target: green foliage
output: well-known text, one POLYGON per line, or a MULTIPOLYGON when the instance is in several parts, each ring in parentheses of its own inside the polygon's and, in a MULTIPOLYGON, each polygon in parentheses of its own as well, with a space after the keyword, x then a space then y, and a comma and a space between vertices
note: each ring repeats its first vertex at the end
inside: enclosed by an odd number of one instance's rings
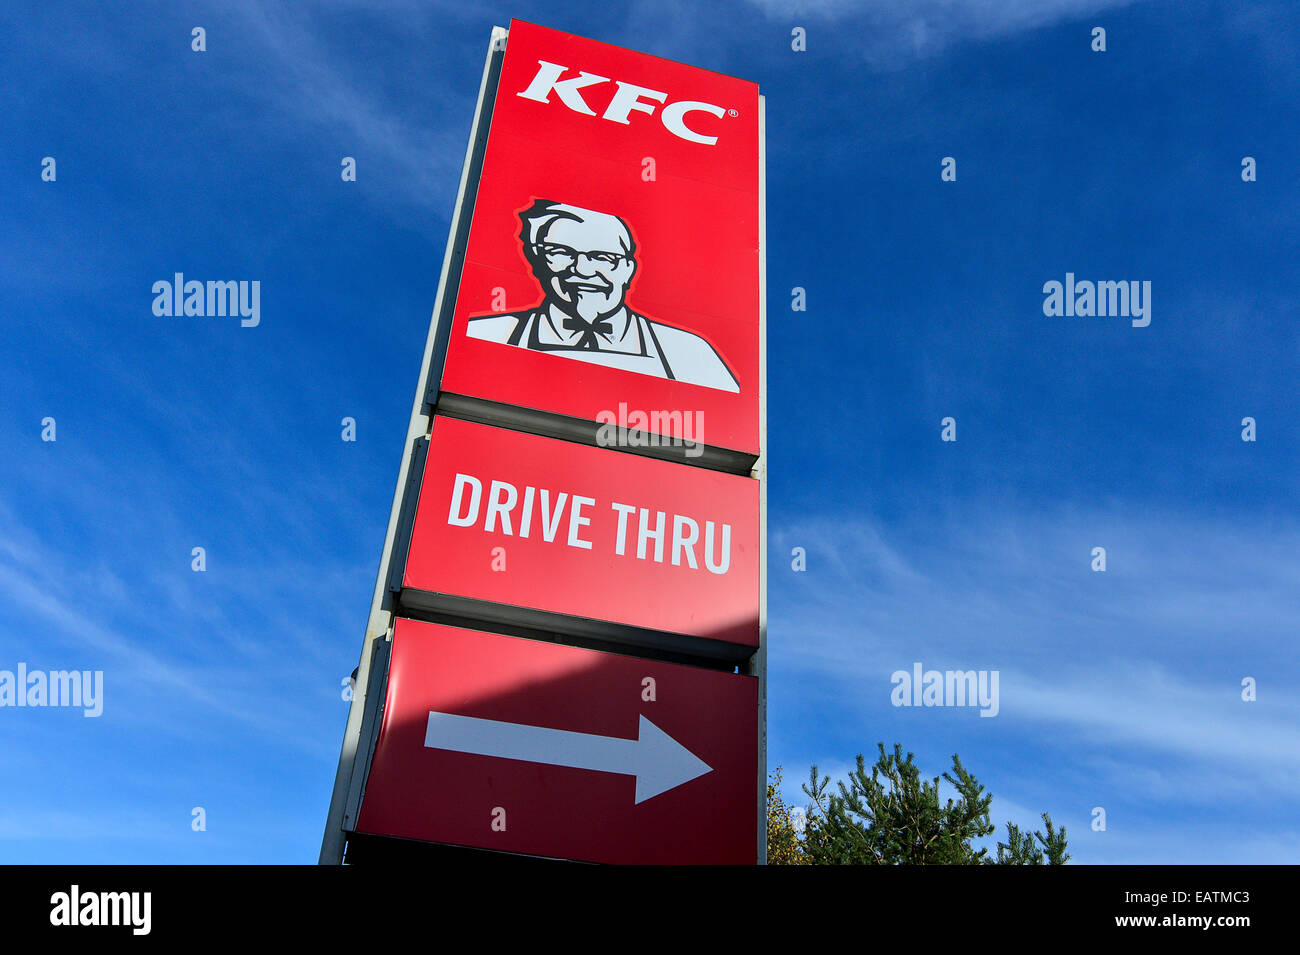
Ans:
POLYGON ((785 805, 779 789, 782 781, 781 769, 777 767, 767 785, 767 830, 768 842, 767 849, 768 865, 793 865, 806 864, 807 860, 800 844, 799 829, 790 808, 785 805))
POLYGON ((1007 822, 1008 838, 1007 843, 999 842, 997 846, 997 864, 1027 865, 1064 864, 1070 857, 1066 850, 1065 828, 1056 831, 1048 814, 1043 812, 1042 816, 1047 830, 1046 836, 1040 832, 1022 834, 1017 826, 1007 822))
POLYGON ((857 755, 856 767, 838 787, 838 793, 829 791, 830 777, 820 777, 816 766, 811 767, 809 782, 801 788, 812 801, 801 837, 791 822, 790 811, 779 798, 780 770, 769 788, 769 864, 1064 864, 1068 859, 1065 829, 1056 830, 1046 812, 1042 815, 1048 832, 1024 833, 1008 822, 1007 841, 998 843, 996 860, 989 857, 988 848, 974 848, 972 841, 995 833, 989 815, 992 797, 966 769, 954 753, 952 770, 928 781, 922 779, 911 752, 904 757, 900 744, 890 753, 879 743, 879 757, 868 773, 863 755, 857 755), (939 778, 946 780, 956 791, 956 797, 940 802, 939 778))

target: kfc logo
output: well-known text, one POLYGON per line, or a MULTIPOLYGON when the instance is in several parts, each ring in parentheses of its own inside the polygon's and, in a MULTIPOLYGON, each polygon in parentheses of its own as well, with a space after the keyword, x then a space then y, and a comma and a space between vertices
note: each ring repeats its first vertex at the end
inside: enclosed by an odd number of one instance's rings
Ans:
MULTIPOLYGON (((609 78, 582 71, 576 76, 561 80, 568 67, 539 59, 539 70, 528 87, 517 96, 544 104, 550 103, 550 93, 555 92, 563 104, 571 110, 586 115, 597 116, 580 92, 583 88, 609 82, 609 78)), ((617 89, 601 117, 628 126, 632 110, 653 115, 657 104, 665 103, 669 94, 617 80, 617 89)), ((685 119, 689 113, 704 112, 721 119, 727 113, 722 107, 698 101, 678 101, 664 107, 660 117, 665 129, 682 140, 708 145, 715 145, 718 137, 706 135, 687 127, 685 119)))
POLYGON ((538 200, 520 214, 523 252, 542 288, 544 300, 532 310, 510 314, 493 314, 470 317, 466 332, 469 337, 541 351, 586 362, 735 393, 740 391, 735 375, 706 339, 691 332, 650 319, 628 308, 625 298, 637 268, 636 249, 628 224, 616 216, 548 200, 538 200))

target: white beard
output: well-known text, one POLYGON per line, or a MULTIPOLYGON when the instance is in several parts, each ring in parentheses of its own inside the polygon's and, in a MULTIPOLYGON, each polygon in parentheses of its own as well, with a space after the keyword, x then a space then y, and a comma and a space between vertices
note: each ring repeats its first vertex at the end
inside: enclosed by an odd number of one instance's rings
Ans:
POLYGON ((607 300, 593 295, 579 295, 574 305, 574 310, 584 321, 593 322, 607 311, 607 300))

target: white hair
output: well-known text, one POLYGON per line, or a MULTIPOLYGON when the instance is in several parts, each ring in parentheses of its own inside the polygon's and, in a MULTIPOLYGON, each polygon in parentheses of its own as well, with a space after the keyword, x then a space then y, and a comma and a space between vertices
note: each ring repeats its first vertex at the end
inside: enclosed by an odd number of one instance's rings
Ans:
POLYGON ((636 249, 627 223, 617 216, 550 200, 537 200, 527 209, 520 213, 522 225, 521 237, 529 247, 537 245, 550 227, 557 219, 568 219, 581 222, 605 219, 612 226, 625 255, 631 255, 636 249))

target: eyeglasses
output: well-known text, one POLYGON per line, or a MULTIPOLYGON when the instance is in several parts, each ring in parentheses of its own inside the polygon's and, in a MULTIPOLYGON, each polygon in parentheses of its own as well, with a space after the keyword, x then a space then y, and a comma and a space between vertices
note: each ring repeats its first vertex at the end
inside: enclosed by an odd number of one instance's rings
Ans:
POLYGON ((548 267, 557 272, 568 270, 576 264, 578 258, 582 256, 599 266, 609 269, 616 268, 622 259, 630 259, 630 256, 618 253, 602 251, 580 251, 558 244, 545 243, 533 245, 533 249, 536 254, 545 256, 548 267))

